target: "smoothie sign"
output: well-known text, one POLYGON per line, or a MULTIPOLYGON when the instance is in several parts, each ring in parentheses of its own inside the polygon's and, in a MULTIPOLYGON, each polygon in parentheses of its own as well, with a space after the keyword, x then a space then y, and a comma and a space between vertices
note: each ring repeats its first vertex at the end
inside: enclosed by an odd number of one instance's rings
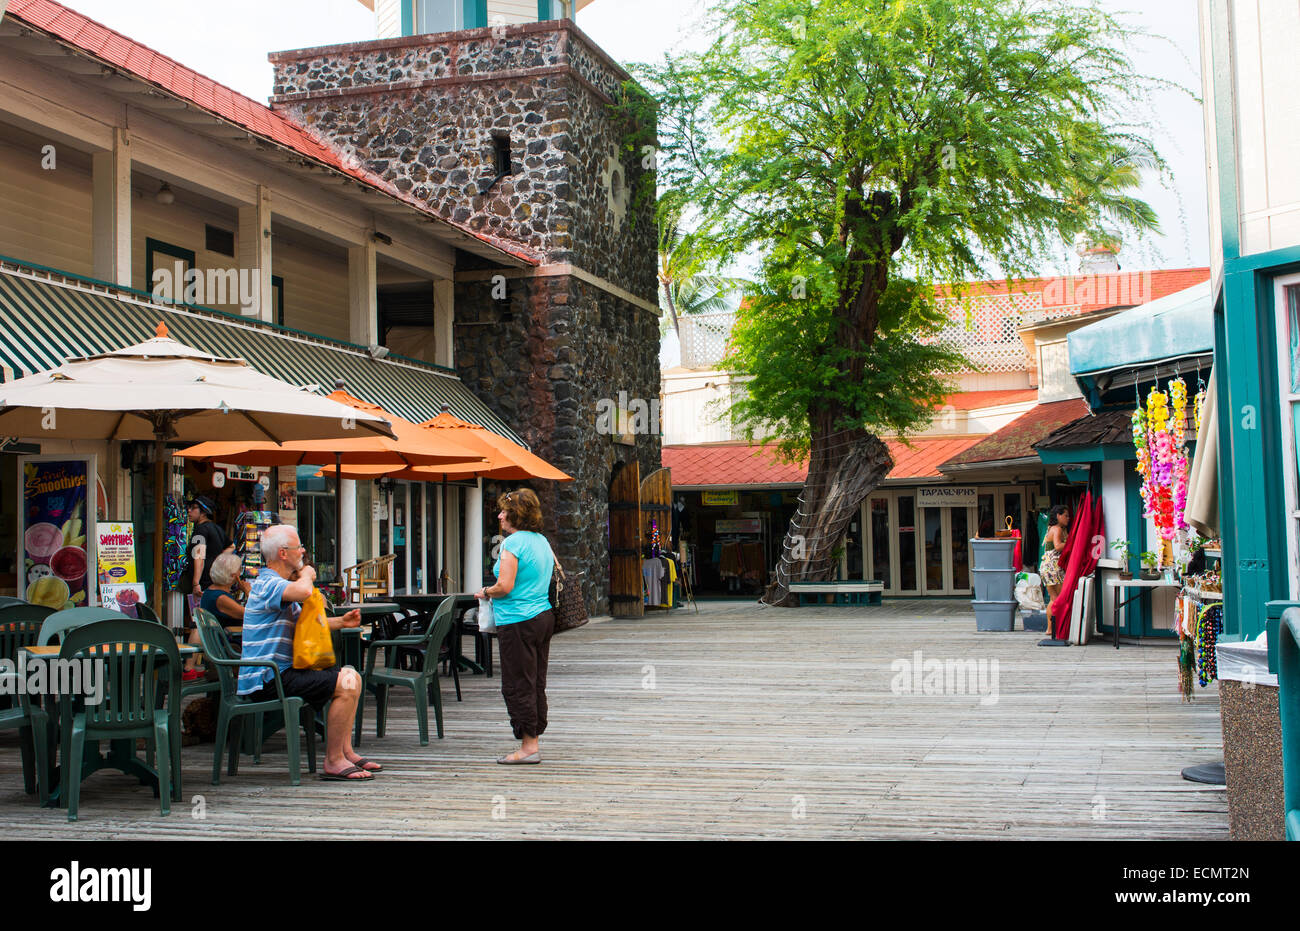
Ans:
POLYGON ((97 536, 97 552, 100 585, 134 583, 138 581, 136 572, 134 526, 132 522, 114 522, 99 525, 97 536))
POLYGON ((31 603, 45 605, 58 610, 88 604, 86 507, 87 503, 87 478, 92 464, 86 459, 46 460, 28 459, 22 462, 22 536, 24 549, 25 599, 31 603))

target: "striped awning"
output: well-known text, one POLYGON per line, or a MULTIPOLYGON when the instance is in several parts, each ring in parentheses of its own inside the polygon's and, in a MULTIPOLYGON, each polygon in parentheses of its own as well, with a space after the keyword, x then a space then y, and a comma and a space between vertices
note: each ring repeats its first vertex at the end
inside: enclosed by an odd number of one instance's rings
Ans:
POLYGON ((108 352, 151 338, 159 321, 166 322, 169 334, 182 343, 222 356, 242 358, 260 372, 328 395, 340 378, 349 392, 416 423, 438 416, 445 404, 454 415, 526 446, 520 438, 461 382, 453 370, 405 359, 375 359, 362 347, 314 336, 212 310, 159 302, 142 293, 0 260, 0 380, 7 381, 53 368, 72 358, 108 352))

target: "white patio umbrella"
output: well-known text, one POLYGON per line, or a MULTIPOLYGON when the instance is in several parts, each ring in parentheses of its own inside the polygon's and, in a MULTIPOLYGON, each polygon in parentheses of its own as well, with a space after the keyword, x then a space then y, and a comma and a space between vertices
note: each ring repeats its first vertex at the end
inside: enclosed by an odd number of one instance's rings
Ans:
POLYGON ((284 442, 311 439, 353 438, 370 433, 392 436, 387 421, 255 371, 245 360, 217 357, 167 338, 166 327, 160 322, 154 339, 106 354, 70 359, 57 368, 0 385, 0 436, 102 440, 154 440, 156 453, 158 492, 155 496, 155 587, 160 616, 162 605, 162 550, 163 492, 166 480, 166 442, 196 443, 209 440, 284 442))

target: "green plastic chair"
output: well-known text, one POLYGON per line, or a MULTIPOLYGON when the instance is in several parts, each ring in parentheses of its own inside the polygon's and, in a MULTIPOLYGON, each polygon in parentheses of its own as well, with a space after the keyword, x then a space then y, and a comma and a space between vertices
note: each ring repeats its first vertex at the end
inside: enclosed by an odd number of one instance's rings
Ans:
POLYGON ((361 714, 367 689, 374 689, 376 702, 376 737, 383 737, 386 729, 389 689, 394 686, 412 689, 415 699, 420 745, 428 745, 428 704, 431 699, 434 707, 437 736, 441 740, 444 735, 442 704, 437 672, 439 649, 449 633, 458 603, 462 606, 466 598, 447 597, 438 607, 423 634, 400 636, 392 639, 372 641, 368 646, 366 669, 358 707, 358 718, 361 714), (411 650, 423 653, 424 659, 419 670, 394 669, 394 654, 400 650, 411 650), (385 668, 376 671, 375 662, 379 649, 385 649, 385 668))
MULTIPOLYGON (((45 617, 52 613, 52 609, 44 606, 19 603, 0 608, 0 659, 18 662, 20 650, 24 647, 36 645, 42 623, 45 617)), ((11 695, 1 695, 0 700, 0 710, 14 707, 19 704, 11 695)))
POLYGON ((57 637, 61 643, 65 638, 66 633, 86 625, 101 622, 128 619, 119 612, 99 607, 80 607, 55 612, 48 615, 43 622, 38 637, 38 645, 50 645, 57 637))
MULTIPOLYGON (((44 806, 48 800, 50 791, 49 778, 49 760, 51 731, 47 712, 27 701, 27 696, 23 695, 19 707, 0 710, 0 730, 19 729, 24 789, 29 794, 37 793, 39 804, 44 806)), ((17 677, 16 672, 5 675, 17 677)))
POLYGON ((285 723, 291 785, 298 786, 301 780, 299 740, 288 723, 296 721, 306 733, 308 772, 316 772, 314 710, 299 697, 289 697, 285 695, 278 667, 271 659, 249 660, 235 656, 225 631, 210 612, 197 608, 194 614, 206 660, 216 666, 221 694, 215 743, 212 783, 219 786, 222 756, 228 745, 228 775, 237 775, 242 718, 252 716, 257 743, 255 757, 260 758, 261 716, 271 711, 282 715, 285 723), (272 669, 277 698, 254 702, 237 695, 239 666, 262 666, 272 669))
POLYGON ((161 620, 154 610, 150 606, 144 602, 137 602, 135 606, 139 619, 162 624, 161 620))
POLYGON ((165 683, 169 697, 179 695, 181 664, 177 645, 170 632, 150 622, 118 616, 114 619, 88 623, 67 632, 58 655, 62 661, 91 656, 102 664, 104 701, 93 705, 68 694, 60 695, 63 752, 62 788, 70 822, 77 820, 86 741, 104 740, 118 741, 117 750, 127 746, 130 757, 97 759, 90 771, 108 766, 141 777, 156 776, 161 815, 169 814, 173 792, 180 793, 180 701, 168 700, 165 709, 159 707, 157 691, 165 683), (156 764, 156 771, 134 756, 134 739, 143 737, 156 764))
POLYGON ((1282 614, 1279 632, 1278 656, 1279 672, 1279 698, 1282 740, 1285 834, 1287 841, 1300 841, 1300 609, 1290 607, 1282 614))

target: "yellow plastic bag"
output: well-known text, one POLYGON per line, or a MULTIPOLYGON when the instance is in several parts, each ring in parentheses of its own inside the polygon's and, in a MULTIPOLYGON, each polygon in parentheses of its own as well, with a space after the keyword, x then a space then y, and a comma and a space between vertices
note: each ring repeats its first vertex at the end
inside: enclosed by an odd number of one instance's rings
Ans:
POLYGON ((303 604, 294 632, 293 665, 295 669, 326 669, 335 665, 335 655, 323 597, 319 590, 315 589, 303 604))

